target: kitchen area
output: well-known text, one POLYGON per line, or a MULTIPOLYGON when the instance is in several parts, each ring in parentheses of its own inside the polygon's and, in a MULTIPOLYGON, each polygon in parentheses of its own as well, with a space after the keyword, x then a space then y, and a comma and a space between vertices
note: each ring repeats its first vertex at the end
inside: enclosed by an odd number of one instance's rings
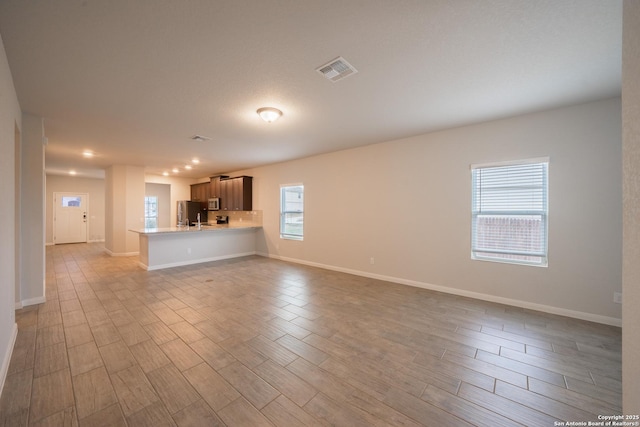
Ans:
POLYGON ((140 250, 139 255, 139 264, 147 270, 155 270, 256 254, 256 232, 262 228, 262 212, 253 210, 252 193, 253 178, 248 176, 231 177, 224 175, 210 177, 210 181, 191 185, 191 199, 177 201, 175 221, 171 227, 129 230, 139 235, 140 250))

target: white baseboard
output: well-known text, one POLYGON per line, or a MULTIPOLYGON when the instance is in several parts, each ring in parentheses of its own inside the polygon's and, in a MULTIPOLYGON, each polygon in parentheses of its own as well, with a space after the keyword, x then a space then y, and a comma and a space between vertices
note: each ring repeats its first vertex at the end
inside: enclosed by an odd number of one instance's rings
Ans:
POLYGON ((31 298, 23 300, 19 303, 22 306, 19 308, 22 308, 33 305, 45 303, 46 299, 45 295, 40 297, 31 298))
MULTIPOLYGON (((87 240, 87 243, 96 243, 105 242, 105 240, 103 239, 95 239, 93 240, 87 240)), ((46 241, 45 246, 53 246, 56 244, 52 242, 47 242, 46 241)))
POLYGON ((11 359, 18 331, 17 325, 18 324, 14 323, 13 328, 10 339, 9 344, 3 358, 1 367, 0 368, 0 397, 2 393, 7 375, 9 366, 11 359))
POLYGON ((116 257, 122 257, 135 256, 139 255, 139 252, 118 253, 115 253, 110 250, 106 248, 104 248, 104 250, 109 256, 116 257))
POLYGON ((427 283, 377 274, 345 268, 291 258, 265 253, 258 252, 257 255, 310 266, 385 281, 422 288, 439 292, 508 305, 582 320, 619 327, 622 327, 622 319, 546 305, 492 295, 469 291, 427 283))
POLYGON ((253 255, 256 255, 256 252, 248 252, 244 253, 241 253, 221 256, 205 258, 201 258, 194 260, 183 261, 151 266, 151 267, 141 262, 137 264, 147 271, 151 271, 168 268, 183 266, 196 264, 214 261, 218 261, 228 259, 241 257, 253 255))

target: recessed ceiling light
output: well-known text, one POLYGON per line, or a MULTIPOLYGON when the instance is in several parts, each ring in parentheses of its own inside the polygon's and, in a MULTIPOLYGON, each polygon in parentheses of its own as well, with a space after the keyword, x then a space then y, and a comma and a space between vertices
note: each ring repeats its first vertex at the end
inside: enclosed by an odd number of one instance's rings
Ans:
POLYGON ((178 173, 179 171, 179 169, 177 168, 173 168, 172 171, 174 173, 178 173))
POLYGON ((184 168, 188 170, 191 170, 192 168, 192 166, 190 165, 185 165, 184 168))
POLYGON ((169 174, 169 172, 165 171, 161 174, 164 176, 168 176, 169 174))
POLYGON ((94 154, 92 151, 88 150, 84 150, 82 154, 84 158, 91 158, 95 155, 94 154))
POLYGON ((69 172, 69 176, 70 175, 74 176, 78 173, 74 170, 70 170, 69 172))
POLYGON ((196 158, 193 158, 192 161, 193 164, 199 164, 200 162, 200 160, 196 158))

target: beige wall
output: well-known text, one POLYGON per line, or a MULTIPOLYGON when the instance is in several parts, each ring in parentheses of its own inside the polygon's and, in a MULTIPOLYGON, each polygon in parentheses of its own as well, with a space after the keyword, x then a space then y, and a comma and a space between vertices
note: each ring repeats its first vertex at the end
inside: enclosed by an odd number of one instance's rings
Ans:
POLYGON ((0 206, 0 216, 2 223, 0 230, 0 393, 4 384, 16 331, 14 306, 16 299, 16 262, 18 258, 15 229, 17 189, 15 171, 15 144, 14 140, 16 129, 20 130, 22 126, 21 112, 1 37, 0 38, 0 152, 0 193, 2 199, 0 206))
POLYGON ((139 252, 139 235, 128 230, 144 228, 144 198, 145 190, 144 167, 112 165, 105 172, 105 249, 112 255, 132 255, 139 252))
POLYGON ((146 174, 145 179, 146 183, 168 184, 170 187, 170 226, 176 226, 177 210, 177 201, 182 200, 190 200, 191 194, 190 189, 190 185, 197 182, 205 182, 205 179, 197 180, 184 178, 172 177, 171 176, 167 177, 156 175, 146 174))
POLYGON ((45 253, 44 249, 45 237, 44 215, 45 191, 45 178, 44 167, 45 151, 43 143, 44 133, 43 118, 27 114, 22 115, 21 148, 20 210, 20 295, 15 298, 23 306, 41 303, 45 301, 45 253))
POLYGON ((53 244, 53 194, 56 192, 69 192, 84 193, 88 194, 89 199, 88 210, 88 231, 87 238, 89 242, 104 241, 105 237, 105 179, 90 178, 56 175, 47 175, 46 180, 46 200, 45 204, 46 216, 45 220, 46 228, 45 240, 47 244, 53 244))
POLYGON ((621 155, 620 98, 597 102, 464 127, 238 172, 254 176, 254 208, 263 211, 263 236, 258 244, 258 251, 268 255, 375 277, 610 323, 620 323, 621 307, 613 302, 613 292, 621 290, 621 155), (550 158, 549 211, 549 268, 544 268, 470 260, 470 164, 546 157, 550 158), (279 235, 279 185, 287 183, 303 183, 305 187, 305 241, 280 240, 279 235))
POLYGON ((640 55, 640 3, 636 0, 625 0, 624 5, 623 38, 622 97, 623 116, 623 228, 624 232, 623 247, 623 408, 625 414, 640 414, 640 309, 640 138, 640 55))

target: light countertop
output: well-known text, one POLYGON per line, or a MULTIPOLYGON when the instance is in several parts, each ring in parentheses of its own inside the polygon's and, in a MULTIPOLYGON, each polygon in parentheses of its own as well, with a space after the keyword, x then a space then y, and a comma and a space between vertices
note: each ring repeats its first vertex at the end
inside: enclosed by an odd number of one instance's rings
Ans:
POLYGON ((230 230, 253 229, 262 228, 262 226, 251 223, 235 223, 231 224, 224 224, 202 225, 200 229, 196 226, 185 227, 183 226, 178 227, 158 228, 131 229, 130 231, 140 234, 149 235, 176 233, 191 233, 214 232, 224 230, 230 230))

